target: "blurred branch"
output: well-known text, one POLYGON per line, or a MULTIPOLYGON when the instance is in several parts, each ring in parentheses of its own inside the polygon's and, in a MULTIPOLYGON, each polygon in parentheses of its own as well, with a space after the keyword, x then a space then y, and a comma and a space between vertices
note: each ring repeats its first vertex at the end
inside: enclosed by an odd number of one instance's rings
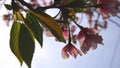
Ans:
POLYGON ((112 23, 116 25, 120 28, 120 24, 119 24, 113 20, 109 18, 108 20, 112 22, 112 23))
POLYGON ((31 4, 27 3, 23 0, 18 0, 21 4, 27 7, 28 9, 33 10, 35 9, 33 9, 31 4))
POLYGON ((117 15, 116 17, 120 19, 120 16, 117 15))

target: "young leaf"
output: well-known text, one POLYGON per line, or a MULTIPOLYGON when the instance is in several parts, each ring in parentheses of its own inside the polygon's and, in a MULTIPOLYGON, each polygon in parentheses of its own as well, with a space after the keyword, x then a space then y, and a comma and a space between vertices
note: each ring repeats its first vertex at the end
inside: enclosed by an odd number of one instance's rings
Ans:
POLYGON ((15 13, 13 17, 14 17, 15 20, 23 21, 22 15, 20 11, 16 11, 13 13, 15 13))
POLYGON ((30 68, 31 68, 31 62, 32 60, 35 47, 34 38, 32 33, 28 26, 27 26, 24 24, 22 24, 20 29, 19 38, 19 49, 22 57, 25 62, 28 66, 30 68))
POLYGON ((30 13, 29 12, 26 16, 27 24, 28 26, 32 31, 35 37, 41 46, 42 48, 43 38, 43 31, 38 21, 34 15, 30 13))
POLYGON ((23 60, 20 54, 18 46, 18 41, 20 28, 21 24, 18 22, 14 22, 11 29, 10 36, 10 46, 11 50, 17 58, 19 61, 22 66, 22 64, 23 60))
POLYGON ((59 41, 64 42, 65 42, 65 41, 62 35, 62 31, 61 31, 60 27, 53 18, 43 12, 38 13, 31 11, 30 12, 37 17, 41 24, 42 24, 48 28, 51 32, 59 41))
POLYGON ((12 10, 13 9, 11 5, 7 4, 4 4, 4 5, 8 10, 12 10))

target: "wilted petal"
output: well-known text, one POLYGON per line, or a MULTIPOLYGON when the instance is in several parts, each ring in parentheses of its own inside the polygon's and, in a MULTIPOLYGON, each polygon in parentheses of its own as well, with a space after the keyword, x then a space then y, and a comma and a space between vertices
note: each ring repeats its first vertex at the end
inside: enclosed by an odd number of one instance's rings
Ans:
POLYGON ((81 54, 80 52, 76 47, 71 44, 67 44, 62 50, 62 57, 65 59, 69 58, 69 54, 75 58, 76 58, 79 53, 81 56, 82 52, 81 54))
POLYGON ((92 45, 92 43, 90 39, 88 38, 86 38, 82 46, 81 47, 82 52, 85 54, 86 54, 88 50, 89 50, 92 45))
POLYGON ((69 58, 69 54, 67 54, 67 52, 63 47, 62 54, 62 58, 65 59, 69 58))
POLYGON ((82 56, 83 54, 83 53, 80 49, 79 51, 79 55, 82 56))
POLYGON ((70 53, 75 59, 79 53, 78 49, 75 47, 71 45, 70 48, 70 53))
POLYGON ((97 43, 93 42, 92 41, 92 45, 91 47, 94 51, 97 47, 97 43))
POLYGON ((85 34, 81 31, 80 31, 77 37, 79 44, 82 46, 85 39, 85 34))
POLYGON ((98 44, 104 44, 102 42, 103 40, 101 36, 99 35, 98 34, 99 30, 98 30, 91 28, 85 28, 83 33, 83 31, 80 31, 78 35, 78 40, 80 44, 81 47, 80 48, 83 53, 86 54, 87 52, 90 48, 95 49, 96 49, 98 44))
POLYGON ((89 34, 89 39, 90 37, 92 41, 96 43, 103 44, 102 41, 103 41, 102 37, 96 34, 96 35, 91 34, 90 36, 89 34))

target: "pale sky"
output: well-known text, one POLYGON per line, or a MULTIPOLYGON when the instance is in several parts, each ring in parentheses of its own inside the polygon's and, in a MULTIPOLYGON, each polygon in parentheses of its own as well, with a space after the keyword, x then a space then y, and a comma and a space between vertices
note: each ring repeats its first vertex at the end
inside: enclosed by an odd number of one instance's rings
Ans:
MULTIPOLYGON (((56 43, 54 38, 49 38, 44 35, 43 45, 44 45, 42 49, 40 47, 38 43, 36 41, 36 48, 32 62, 32 68, 120 68, 120 53, 119 55, 120 49, 120 42, 116 47, 117 40, 120 32, 120 28, 118 27, 114 24, 110 22, 109 21, 108 29, 104 30, 101 30, 100 35, 102 35, 103 39, 104 46, 100 44, 96 50, 90 50, 87 55, 79 56, 75 59, 74 58, 70 56, 70 58, 66 60, 62 59, 61 55, 61 51, 65 44, 57 42, 56 43), (111 63, 113 55, 115 55, 114 56, 113 63, 111 63), (115 48, 116 50, 115 54, 114 54, 115 48), (109 66, 111 65, 112 67, 109 66)), ((9 34, 11 26, 7 27, 1 17, 3 12, 6 13, 7 13, 4 9, 3 7, 2 9, 0 9, 0 41, 0 68, 28 68, 27 67, 24 63, 22 67, 20 67, 20 66, 18 61, 11 51, 9 47, 9 34)), ((84 24, 82 25, 86 26, 88 25, 84 24)), ((117 20, 115 21, 120 21, 120 20, 115 19, 117 20)), ((76 46, 79 47, 79 45, 76 46)))

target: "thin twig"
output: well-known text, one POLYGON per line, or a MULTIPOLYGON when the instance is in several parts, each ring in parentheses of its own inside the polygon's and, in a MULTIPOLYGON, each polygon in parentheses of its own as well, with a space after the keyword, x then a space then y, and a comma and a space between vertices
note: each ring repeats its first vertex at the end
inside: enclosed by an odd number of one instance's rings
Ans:
POLYGON ((61 11, 59 9, 59 11, 55 17, 52 18, 55 18, 59 15, 61 11))
POLYGON ((108 20, 112 22, 112 23, 116 25, 120 28, 120 24, 119 24, 111 19, 109 18, 108 20))
POLYGON ((120 19, 120 16, 117 15, 116 17, 120 19))
POLYGON ((84 29, 84 28, 85 27, 81 26, 71 18, 72 20, 81 30, 84 29))

